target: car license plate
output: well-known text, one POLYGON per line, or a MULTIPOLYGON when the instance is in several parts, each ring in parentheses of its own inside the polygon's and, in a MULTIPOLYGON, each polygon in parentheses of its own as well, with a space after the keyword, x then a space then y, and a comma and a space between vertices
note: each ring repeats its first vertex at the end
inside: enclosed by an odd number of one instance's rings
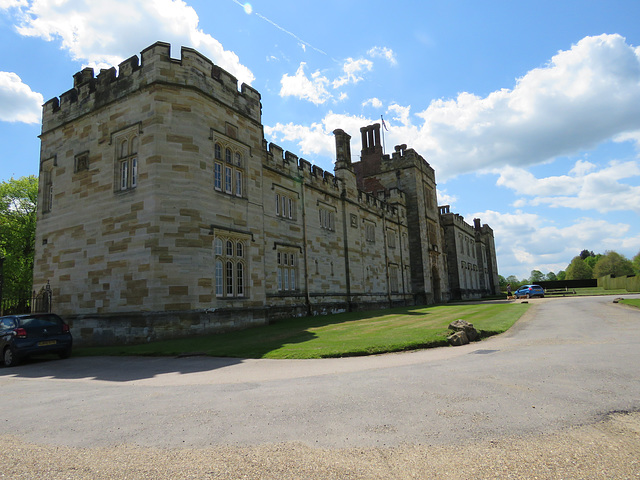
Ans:
POLYGON ((57 343, 56 340, 52 340, 48 341, 44 341, 38 342, 38 346, 43 346, 54 345, 57 343))

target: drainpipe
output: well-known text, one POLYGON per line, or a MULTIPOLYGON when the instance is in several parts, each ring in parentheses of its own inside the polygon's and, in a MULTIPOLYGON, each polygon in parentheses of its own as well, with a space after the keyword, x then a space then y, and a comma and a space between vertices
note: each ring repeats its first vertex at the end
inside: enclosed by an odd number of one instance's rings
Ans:
POLYGON ((341 193, 343 218, 343 228, 344 250, 345 267, 346 285, 347 300, 348 306, 348 311, 351 312, 352 310, 351 293, 350 270, 349 250, 348 237, 347 211, 346 206, 346 196, 347 194, 346 189, 343 184, 343 189, 341 193))
POLYGON ((309 287, 309 268, 307 244, 307 232, 306 213, 305 190, 305 179, 303 173, 301 184, 302 217, 303 223, 303 249, 304 269, 305 273, 304 278, 305 300, 307 311, 307 315, 311 316, 311 307, 309 287))

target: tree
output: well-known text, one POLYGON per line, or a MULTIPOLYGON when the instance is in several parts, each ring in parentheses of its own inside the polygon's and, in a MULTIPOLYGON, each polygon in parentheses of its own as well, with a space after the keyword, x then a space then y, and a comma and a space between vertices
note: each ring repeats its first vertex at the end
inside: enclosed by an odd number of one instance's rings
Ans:
POLYGON ((516 276, 512 275, 511 275, 506 278, 507 283, 511 285, 513 289, 514 287, 520 283, 516 276))
POLYGON ((640 275, 640 251, 633 257, 632 262, 635 272, 636 275, 640 275))
POLYGON ((535 284, 540 282, 544 280, 544 275, 541 271, 537 270, 532 270, 531 273, 529 280, 530 283, 535 284))
POLYGON ((586 250, 581 251, 580 255, 579 255, 582 260, 585 260, 586 258, 595 256, 593 251, 591 251, 584 249, 586 250))
POLYGON ((35 239, 36 213, 38 186, 38 179, 34 176, 27 176, 0 183, 0 255, 5 258, 3 266, 3 297, 17 296, 31 291, 32 283, 35 239))
POLYGON ((596 264, 593 270, 594 277, 597 278, 603 277, 608 275, 617 276, 634 275, 634 270, 632 262, 622 255, 614 251, 607 251, 604 256, 601 257, 596 264))
POLYGON ((562 270, 558 272, 557 276, 557 280, 561 281, 566 279, 566 272, 562 270))
POLYGON ((573 280, 592 279, 592 270, 580 256, 575 256, 571 263, 566 270, 566 280, 573 280))
POLYGON ((598 254, 596 255, 592 255, 584 259, 585 263, 593 270, 596 264, 603 256, 604 255, 598 254))
POLYGON ((553 272, 549 272, 546 276, 545 280, 550 281, 554 281, 558 280, 558 276, 553 272))

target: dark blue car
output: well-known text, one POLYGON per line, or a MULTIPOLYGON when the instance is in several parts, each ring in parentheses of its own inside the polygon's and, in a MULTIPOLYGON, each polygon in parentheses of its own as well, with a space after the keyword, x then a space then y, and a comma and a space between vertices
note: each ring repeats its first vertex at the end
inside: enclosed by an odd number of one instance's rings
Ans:
POLYGON ((524 297, 525 298, 531 298, 537 296, 543 298, 545 294, 544 290, 541 286, 537 285, 523 285, 514 292, 515 297, 518 298, 524 297))
POLYGON ((13 366, 26 357, 45 354, 57 354, 61 358, 68 358, 71 354, 73 340, 69 327, 58 315, 47 313, 35 314, 12 315, 0 317, 0 350, 5 367, 13 366))

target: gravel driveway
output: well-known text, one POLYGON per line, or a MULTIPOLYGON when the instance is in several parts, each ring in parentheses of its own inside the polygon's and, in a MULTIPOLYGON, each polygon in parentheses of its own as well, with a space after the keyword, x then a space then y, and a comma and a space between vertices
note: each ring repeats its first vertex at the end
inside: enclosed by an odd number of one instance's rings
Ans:
POLYGON ((640 478, 640 311, 612 303, 612 297, 530 299, 533 308, 508 333, 472 345, 372 357, 301 361, 239 360, 200 358, 163 359, 133 358, 74 358, 63 361, 36 362, 0 371, 0 387, 5 405, 20 404, 20 409, 5 408, 0 416, 0 434, 4 446, 0 455, 0 478, 68 479, 225 478, 305 479, 358 478, 640 478))

